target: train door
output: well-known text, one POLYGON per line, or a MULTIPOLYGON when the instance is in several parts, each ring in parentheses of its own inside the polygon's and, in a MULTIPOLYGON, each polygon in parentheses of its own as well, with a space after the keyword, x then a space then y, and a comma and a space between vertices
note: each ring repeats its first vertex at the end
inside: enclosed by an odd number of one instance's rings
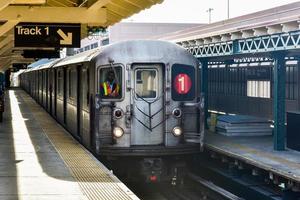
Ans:
POLYGON ((32 81, 31 74, 29 73, 27 74, 28 82, 28 91, 31 96, 32 96, 32 92, 31 94, 32 90, 31 92, 32 81))
POLYGON ((39 70, 40 83, 39 94, 39 104, 42 105, 43 105, 43 83, 44 85, 43 78, 43 74, 42 70, 39 70))
POLYGON ((67 122, 67 112, 66 114, 67 110, 67 84, 66 80, 67 78, 67 70, 64 66, 63 71, 63 120, 65 125, 67 122))
POLYGON ((36 95, 37 93, 36 100, 39 104, 40 99, 39 101, 40 97, 40 88, 41 82, 40 77, 40 73, 37 69, 36 73, 37 79, 37 84, 38 82, 37 87, 37 91, 36 95))
POLYGON ((81 124, 81 110, 82 112, 81 93, 82 93, 81 86, 80 86, 82 83, 81 70, 82 66, 80 65, 78 65, 76 69, 77 81, 76 89, 77 93, 76 97, 77 105, 77 113, 76 111, 77 117, 77 134, 80 139, 80 141, 82 141, 82 137, 81 124))
POLYGON ((44 88, 44 74, 42 70, 39 70, 41 83, 40 88, 40 94, 39 92, 40 97, 39 102, 42 107, 44 107, 43 102, 44 88))
POLYGON ((79 128, 80 134, 82 137, 82 143, 85 145, 90 146, 90 140, 89 131, 90 127, 89 118, 89 71, 88 67, 81 67, 80 70, 80 75, 79 82, 80 80, 79 88, 80 92, 79 106, 80 104, 79 121, 79 128))
POLYGON ((53 78, 52 85, 53 83, 52 88, 53 92, 52 97, 52 111, 54 116, 57 117, 57 112, 56 114, 57 108, 56 110, 57 102, 56 104, 57 94, 57 76, 56 69, 52 69, 52 76, 53 78))
POLYGON ((57 68, 56 71, 57 75, 56 84, 57 85, 56 90, 57 90, 56 93, 56 117, 58 121, 62 124, 64 124, 64 81, 64 69, 62 68, 57 68))
POLYGON ((131 145, 156 145, 163 144, 164 140, 164 103, 163 74, 162 65, 148 65, 138 64, 133 66, 132 74, 133 90, 132 96, 133 112, 132 124, 131 139, 131 145))
POLYGON ((42 69, 43 77, 43 99, 42 104, 46 111, 47 109, 47 71, 45 68, 43 71, 42 69))
POLYGON ((38 103, 39 93, 39 72, 37 71, 33 72, 35 73, 36 81, 37 85, 36 83, 35 92, 35 99, 38 103))
POLYGON ((49 101, 49 69, 47 69, 45 70, 46 78, 46 103, 45 101, 46 106, 46 110, 49 112, 50 112, 49 101))
POLYGON ((37 75, 38 71, 33 71, 35 80, 34 91, 34 97, 37 102, 38 96, 38 83, 39 85, 38 77, 38 73, 37 75))
POLYGON ((49 80, 49 85, 48 89, 49 93, 49 102, 48 100, 49 112, 52 116, 53 114, 52 105, 52 101, 53 85, 53 76, 52 69, 50 69, 48 70, 49 80))
POLYGON ((78 113, 80 108, 78 106, 78 72, 77 67, 72 66, 67 68, 66 83, 66 100, 67 98, 66 105, 66 113, 65 111, 67 129, 78 139, 80 140, 81 138, 78 127, 79 126, 78 117, 78 113))

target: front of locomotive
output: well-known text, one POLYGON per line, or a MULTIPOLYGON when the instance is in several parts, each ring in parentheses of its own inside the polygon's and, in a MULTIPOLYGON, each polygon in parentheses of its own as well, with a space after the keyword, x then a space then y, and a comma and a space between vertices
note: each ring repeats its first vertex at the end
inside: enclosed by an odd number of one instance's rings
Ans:
POLYGON ((96 83, 97 93, 95 103, 95 146, 98 154, 114 160, 118 167, 129 173, 133 173, 136 178, 137 171, 130 166, 138 164, 139 173, 149 181, 158 181, 168 177, 178 176, 172 172, 178 173, 177 165, 182 165, 182 159, 189 155, 199 152, 203 144, 204 129, 203 124, 203 103, 200 91, 198 61, 184 49, 172 43, 160 41, 129 41, 109 46, 96 58, 96 83))

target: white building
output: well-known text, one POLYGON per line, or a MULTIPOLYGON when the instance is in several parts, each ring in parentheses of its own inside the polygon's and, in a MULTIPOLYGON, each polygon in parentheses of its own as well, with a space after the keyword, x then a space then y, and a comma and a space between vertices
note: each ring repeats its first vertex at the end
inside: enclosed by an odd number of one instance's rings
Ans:
POLYGON ((140 39, 151 39, 158 36, 162 36, 165 34, 186 29, 189 28, 196 27, 204 25, 204 24, 179 23, 144 23, 126 22, 122 22, 108 28, 108 32, 106 33, 97 34, 90 36, 86 38, 81 41, 81 48, 75 49, 75 53, 77 53, 85 51, 105 45, 127 40, 140 39))

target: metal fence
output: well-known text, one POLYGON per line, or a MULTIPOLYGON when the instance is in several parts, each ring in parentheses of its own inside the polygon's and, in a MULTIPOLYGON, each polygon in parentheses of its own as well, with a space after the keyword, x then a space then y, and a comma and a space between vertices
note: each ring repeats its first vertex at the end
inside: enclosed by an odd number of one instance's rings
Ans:
MULTIPOLYGON (((208 105, 209 109, 221 112, 230 113, 253 115, 270 118, 272 118, 272 108, 273 86, 273 62, 261 62, 257 63, 226 64, 209 65, 208 74, 208 105)), ((286 100, 287 110, 300 110, 299 97, 299 81, 300 77, 299 72, 299 65, 298 61, 286 61, 286 100)))

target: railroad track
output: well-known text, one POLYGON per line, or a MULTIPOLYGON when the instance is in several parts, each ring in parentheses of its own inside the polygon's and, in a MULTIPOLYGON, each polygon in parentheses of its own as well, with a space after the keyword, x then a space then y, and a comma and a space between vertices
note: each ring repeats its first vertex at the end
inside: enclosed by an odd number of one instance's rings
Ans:
POLYGON ((145 200, 154 200, 152 199, 159 200, 245 200, 219 187, 211 182, 204 179, 194 174, 189 173, 184 184, 177 186, 173 186, 169 183, 161 184, 140 184, 130 187, 137 195, 140 199, 145 200))
POLYGON ((199 187, 203 197, 205 198, 203 199, 222 200, 244 200, 244 199, 237 196, 218 186, 213 183, 202 178, 194 174, 190 173, 188 174, 188 178, 197 183, 197 187, 199 187))

